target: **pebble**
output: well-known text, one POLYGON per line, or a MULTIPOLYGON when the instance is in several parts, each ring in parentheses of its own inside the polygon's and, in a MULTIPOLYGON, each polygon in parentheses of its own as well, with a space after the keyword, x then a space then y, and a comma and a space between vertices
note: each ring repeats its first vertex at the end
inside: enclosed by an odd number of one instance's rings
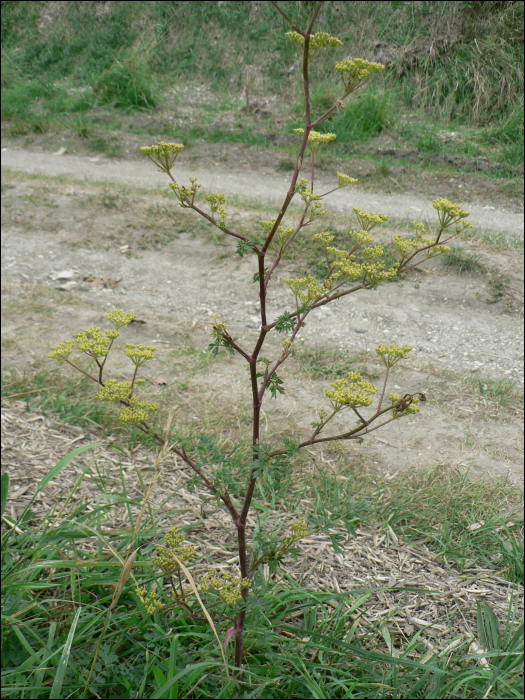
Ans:
POLYGON ((357 333, 362 334, 366 332, 366 330, 361 328, 356 328, 355 331, 357 333))
POLYGON ((73 280, 75 277, 75 272, 71 270, 63 270, 60 272, 55 274, 54 277, 55 280, 73 280))

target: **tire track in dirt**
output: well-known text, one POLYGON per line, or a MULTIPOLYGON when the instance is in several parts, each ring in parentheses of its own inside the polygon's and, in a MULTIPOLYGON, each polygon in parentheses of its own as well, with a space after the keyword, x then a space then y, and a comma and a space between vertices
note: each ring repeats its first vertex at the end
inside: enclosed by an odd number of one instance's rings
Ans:
MULTIPOLYGON (((116 181, 137 186, 154 188, 167 185, 166 175, 155 170, 150 161, 118 160, 72 155, 59 155, 48 152, 9 148, 2 150, 2 165, 23 172, 99 180, 116 181)), ((290 175, 274 174, 267 176, 252 170, 232 171, 226 168, 209 167, 205 169, 176 164, 173 171, 180 184, 189 184, 189 176, 197 176, 204 190, 220 191, 226 194, 280 204, 283 200, 291 179, 290 175)), ((379 193, 368 193, 353 188, 334 192, 330 199, 330 205, 338 212, 352 214, 353 207, 385 213, 394 219, 411 221, 415 219, 435 221, 435 213, 430 200, 411 195, 379 193)), ((480 231, 502 234, 510 238, 524 238, 524 214, 461 201, 462 206, 470 212, 470 222, 480 231)), ((335 186, 335 173, 329 180, 326 176, 316 177, 316 191, 329 191, 335 186)))

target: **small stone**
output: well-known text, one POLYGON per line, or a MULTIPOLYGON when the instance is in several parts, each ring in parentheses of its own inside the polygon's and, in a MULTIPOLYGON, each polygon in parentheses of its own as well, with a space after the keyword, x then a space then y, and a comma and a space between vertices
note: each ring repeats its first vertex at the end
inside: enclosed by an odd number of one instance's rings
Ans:
POLYGON ((123 245, 119 247, 119 251, 122 253, 125 253, 129 251, 129 245, 123 245))
POLYGON ((59 150, 54 153, 55 155, 60 156, 64 155, 67 151, 68 150, 64 147, 61 147, 59 150))
POLYGON ((60 290, 64 291, 68 291, 78 286, 78 282, 72 280, 70 281, 64 282, 58 285, 57 289, 60 290))
POLYGON ((55 280, 71 280, 75 278, 75 272, 71 270, 63 270, 60 272, 55 274, 55 280))
POLYGON ((91 157, 93 158, 89 158, 89 161, 96 164, 100 162, 100 158, 96 157, 91 157))
POLYGON ((366 330, 361 328, 356 328, 355 331, 356 333, 363 334, 367 331, 366 330))
POLYGON ((414 628, 412 625, 408 624, 404 626, 404 632, 409 638, 414 632, 414 628))

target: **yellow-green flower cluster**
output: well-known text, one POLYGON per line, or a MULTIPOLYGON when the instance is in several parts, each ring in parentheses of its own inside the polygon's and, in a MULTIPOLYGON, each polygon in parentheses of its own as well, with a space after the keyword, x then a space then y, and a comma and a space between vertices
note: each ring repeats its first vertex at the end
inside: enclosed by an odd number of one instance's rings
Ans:
POLYGON ((104 386, 100 388, 96 395, 96 398, 101 401, 127 401, 130 397, 132 390, 132 382, 119 382, 113 378, 105 382, 104 386))
POLYGON ((50 348, 52 352, 47 356, 52 359, 62 360, 66 360, 73 351, 75 346, 75 340, 70 340, 59 344, 50 348))
POLYGON ((169 173, 175 161, 177 156, 184 148, 184 144, 160 142, 157 145, 149 147, 141 147, 140 152, 148 157, 159 167, 159 171, 169 173))
MULTIPOLYGON (((105 318, 112 322, 117 330, 120 328, 129 324, 136 319, 135 314, 129 312, 125 312, 120 309, 114 309, 106 314, 105 318)), ((108 337, 111 337, 108 331, 108 337)))
POLYGON ((393 239, 395 244, 401 255, 403 259, 409 256, 415 249, 419 248, 422 241, 415 239, 408 239, 400 234, 394 234, 393 239))
POLYGON ((356 239, 359 244, 363 245, 367 243, 374 243, 374 236, 364 229, 360 231, 350 231, 350 236, 356 239))
POLYGON ((369 277, 367 282, 373 285, 383 282, 393 277, 396 273, 396 269, 385 270, 385 261, 375 261, 385 252, 381 245, 363 249, 363 254, 366 261, 361 264, 357 263, 355 255, 351 255, 346 251, 338 249, 334 247, 328 246, 326 251, 337 259, 333 262, 333 267, 339 271, 331 276, 331 280, 335 280, 343 274, 348 282, 356 279, 369 277))
POLYGON ((396 393, 390 393, 389 396, 389 400, 394 404, 400 401, 402 396, 396 393))
POLYGON ((352 92, 358 87, 372 74, 381 72, 386 68, 382 64, 371 62, 357 58, 359 59, 341 61, 335 64, 335 70, 340 73, 344 85, 345 97, 352 92))
MULTIPOLYGON (((310 36, 309 55, 312 58, 317 52, 323 48, 330 48, 328 49, 336 48, 343 45, 340 40, 324 32, 320 32, 310 36)), ((295 31, 293 32, 287 32, 286 35, 289 39, 300 46, 304 46, 305 41, 305 37, 295 31)))
POLYGON ((215 322, 213 330, 213 335, 218 338, 221 338, 226 330, 228 329, 229 325, 228 323, 218 321, 220 315, 217 313, 212 313, 211 316, 215 322))
POLYGON ((158 595, 155 591, 151 591, 148 595, 146 588, 137 588, 135 592, 145 607, 148 614, 152 615, 156 612, 160 611, 164 607, 160 600, 159 601, 158 595))
POLYGON ((296 521, 292 522, 291 526, 292 530, 292 536, 293 542, 303 538, 308 536, 310 534, 305 520, 302 516, 296 521))
POLYGON ((333 241, 335 237, 328 232, 319 232, 321 233, 314 234, 313 237, 314 240, 320 243, 325 250, 329 244, 333 241))
POLYGON ((308 183, 306 179, 300 178, 296 186, 296 191, 299 192, 306 206, 305 213, 310 209, 309 218, 309 223, 313 221, 317 218, 327 213, 321 202, 321 196, 313 193, 308 187, 308 183))
POLYGON ((296 298, 301 301, 302 304, 309 304, 313 302, 323 295, 326 290, 318 284, 314 277, 308 276, 309 277, 285 280, 285 282, 289 287, 296 298))
POLYGON ((140 401, 132 397, 129 401, 130 406, 122 406, 121 412, 119 418, 120 421, 134 425, 138 425, 148 420, 149 413, 157 411, 159 407, 156 403, 152 402, 140 401))
POLYGON ((326 390, 326 395, 335 410, 339 410, 346 405, 355 408, 369 406, 373 400, 372 396, 377 392, 377 388, 369 382, 361 379, 361 374, 358 372, 349 372, 346 379, 339 379, 329 385, 334 388, 326 390))
POLYGON ((155 547, 157 554, 153 560, 154 564, 160 568, 166 575, 170 575, 174 572, 179 570, 180 566, 175 557, 176 556, 183 565, 190 561, 195 557, 195 547, 191 544, 185 542, 184 535, 180 533, 177 527, 172 527, 167 532, 164 539, 164 547, 158 545, 155 547))
POLYGON ((153 359, 157 348, 153 346, 145 346, 141 344, 137 345, 131 344, 126 344, 126 348, 124 351, 127 357, 131 359, 133 363, 138 367, 144 364, 149 360, 153 359))
POLYGON ((358 180, 347 175, 339 172, 337 172, 338 182, 338 186, 339 188, 343 188, 357 183, 359 181, 358 180))
POLYGON ((412 349, 412 347, 405 345, 399 346, 394 344, 390 345, 381 344, 376 348, 376 352, 385 366, 390 367, 394 366, 400 359, 409 359, 409 353, 412 349))
POLYGON ((189 188, 174 182, 170 182, 170 186, 175 193, 180 202, 180 206, 186 208, 191 206, 194 200, 197 190, 202 186, 197 184, 197 178, 189 177, 190 181, 193 185, 189 188))
POLYGON ((245 578, 241 579, 228 572, 221 575, 221 577, 217 576, 212 569, 209 569, 207 574, 204 575, 200 582, 200 591, 207 592, 214 589, 219 595, 225 604, 234 605, 238 603, 242 600, 242 590, 250 588, 252 585, 251 579, 245 578))
POLYGON ((211 193, 206 196, 206 199, 210 206, 212 215, 213 216, 217 213, 220 218, 220 226, 224 226, 224 222, 227 216, 227 212, 223 205, 225 204, 225 195, 222 193, 211 193))
POLYGON ((376 214, 372 212, 366 212, 358 208, 353 208, 353 210, 356 215, 363 230, 368 232, 378 225, 382 224, 389 220, 389 216, 384 214, 376 214))
MULTIPOLYGON (((337 138, 336 134, 330 133, 322 134, 313 130, 309 132, 307 144, 311 155, 320 150, 318 149, 337 138)), ((294 133, 301 137, 304 135, 304 129, 298 128, 299 129, 294 129, 294 133)))
POLYGON ((96 358, 107 356, 109 350, 110 340, 107 336, 103 334, 101 330, 97 327, 92 326, 85 331, 80 332, 75 336, 77 343, 78 349, 91 357, 96 358))
MULTIPOLYGON (((272 240, 273 245, 276 250, 280 250, 286 243, 288 241, 295 231, 295 226, 286 226, 281 223, 278 227, 272 240)), ((276 219, 274 219, 267 221, 262 220, 258 222, 268 236, 275 225, 276 219)))
POLYGON ((336 257, 336 259, 332 266, 339 271, 336 275, 331 275, 334 279, 342 274, 349 280, 357 279, 363 276, 364 272, 362 265, 355 262, 355 255, 350 255, 347 251, 341 250, 331 246, 326 247, 326 252, 336 257))
POLYGON ((462 220, 468 217, 470 213, 462 209, 459 205, 455 205, 448 200, 443 198, 433 200, 432 204, 438 213, 439 220, 444 228, 452 224, 456 224, 457 230, 461 230, 466 228, 470 228, 473 226, 462 220), (462 228, 459 228, 460 223, 462 228))

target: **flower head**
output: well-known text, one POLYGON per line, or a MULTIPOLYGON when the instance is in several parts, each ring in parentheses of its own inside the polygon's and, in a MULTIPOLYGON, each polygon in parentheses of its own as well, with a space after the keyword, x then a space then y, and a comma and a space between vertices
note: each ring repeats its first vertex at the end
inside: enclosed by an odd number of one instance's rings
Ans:
POLYGON ((386 68, 382 64, 370 62, 359 58, 352 60, 346 60, 335 64, 335 70, 340 73, 344 86, 345 96, 357 89, 371 74, 382 72, 386 68))
POLYGON ((225 322, 221 322, 218 320, 220 316, 218 313, 213 313, 209 316, 214 320, 214 326, 212 331, 214 336, 219 339, 224 335, 224 332, 229 328, 229 324, 225 322))
POLYGON ((362 406, 363 407, 369 406, 373 401, 372 396, 377 392, 377 388, 369 382, 361 379, 361 373, 355 372, 349 372, 346 379, 339 379, 329 385, 333 388, 325 392, 335 410, 339 410, 345 406, 349 406, 354 408, 362 406))
POLYGON ((191 184, 190 188, 179 184, 175 182, 169 182, 170 186, 175 193, 179 200, 181 207, 190 207, 194 200, 197 190, 202 186, 197 184, 197 178, 190 177, 191 184))
MULTIPOLYGON (((322 134, 313 130, 309 132, 307 143, 310 153, 313 154, 319 150, 323 146, 337 138, 336 134, 330 133, 322 134)), ((294 129, 294 133, 301 137, 304 135, 304 129, 298 128, 294 129)))
POLYGON ((110 339, 97 327, 91 327, 84 331, 79 332, 75 337, 77 342, 78 349, 89 356, 95 358, 104 357, 109 353, 110 339))
POLYGON ((184 535, 179 532, 178 528, 174 526, 169 529, 165 535, 164 542, 164 546, 155 546, 157 556, 153 558, 153 563, 161 569, 166 575, 170 575, 176 571, 180 571, 180 565, 175 558, 175 555, 183 565, 190 561, 195 557, 195 548, 192 544, 186 543, 184 535))
POLYGON ((151 402, 139 401, 134 398, 129 398, 129 406, 122 406, 121 412, 119 418, 120 421, 134 425, 139 425, 147 421, 149 417, 149 413, 157 411, 159 407, 157 403, 151 402))
POLYGON ((156 612, 160 611, 164 606, 160 600, 156 591, 151 591, 149 594, 146 588, 137 588, 135 591, 137 595, 146 609, 146 611, 149 615, 153 615, 156 612))
POLYGON ((145 346, 141 344, 137 345, 127 343, 124 352, 128 358, 130 358, 137 367, 142 365, 149 360, 153 359, 157 348, 153 346, 145 346))
MULTIPOLYGON (((313 58, 317 53, 317 52, 323 48, 333 49, 343 45, 343 43, 338 39, 324 32, 320 32, 310 36, 309 53, 310 58, 313 58)), ((304 46, 305 41, 305 37, 295 31, 293 32, 287 32, 286 35, 290 40, 300 46, 304 46)))
POLYGON ((446 228, 452 225, 456 225, 456 234, 467 228, 472 228, 472 225, 464 220, 471 214, 463 209, 459 205, 455 205, 448 200, 443 198, 433 200, 432 204, 438 213, 439 220, 443 228, 446 228))
POLYGON ((220 226, 224 226, 224 222, 227 216, 227 212, 223 205, 225 204, 225 195, 222 193, 211 193, 206 195, 206 199, 210 206, 211 210, 212 216, 216 213, 218 213, 220 218, 220 226))
POLYGON ((310 276, 304 278, 284 280, 289 287, 296 298, 303 304, 309 304, 313 302, 323 295, 326 290, 318 284, 314 277, 310 276))
POLYGON ((169 173, 178 155, 184 148, 184 144, 159 142, 157 145, 149 147, 141 147, 140 152, 148 157, 159 167, 159 171, 169 173))
POLYGON ((381 344, 376 348, 376 352, 386 367, 393 367, 400 359, 409 359, 409 353, 413 348, 407 345, 397 346, 399 345, 389 345, 381 344))
POLYGON ((114 309, 106 314, 105 318, 112 322, 117 330, 124 326, 129 324, 136 319, 135 314, 129 312, 125 312, 120 309, 114 309))
POLYGON ((314 234, 313 237, 314 240, 321 244, 324 249, 333 241, 335 237, 328 232, 319 232, 321 233, 314 234))
POLYGON ((66 360, 73 351, 75 346, 75 340, 70 340, 59 344, 50 348, 51 352, 48 357, 52 359, 62 360, 66 360))
POLYGON ((101 401, 126 401, 130 398, 132 390, 132 382, 119 382, 113 378, 105 382, 104 386, 100 388, 96 395, 96 398, 101 401))
POLYGON ((221 576, 217 576, 211 567, 200 581, 200 587, 201 591, 206 592, 212 590, 216 591, 224 602, 229 605, 234 605, 242 601, 242 590, 250 588, 252 584, 251 580, 247 578, 239 578, 228 572, 225 573, 221 576))
POLYGON ((347 175, 339 172, 337 172, 338 182, 338 186, 339 188, 343 188, 349 186, 358 182, 358 180, 347 175))
POLYGON ((369 231, 376 226, 384 223, 389 220, 389 216, 384 214, 376 214, 372 212, 366 212, 356 207, 353 210, 357 217, 361 226, 364 231, 369 231))

